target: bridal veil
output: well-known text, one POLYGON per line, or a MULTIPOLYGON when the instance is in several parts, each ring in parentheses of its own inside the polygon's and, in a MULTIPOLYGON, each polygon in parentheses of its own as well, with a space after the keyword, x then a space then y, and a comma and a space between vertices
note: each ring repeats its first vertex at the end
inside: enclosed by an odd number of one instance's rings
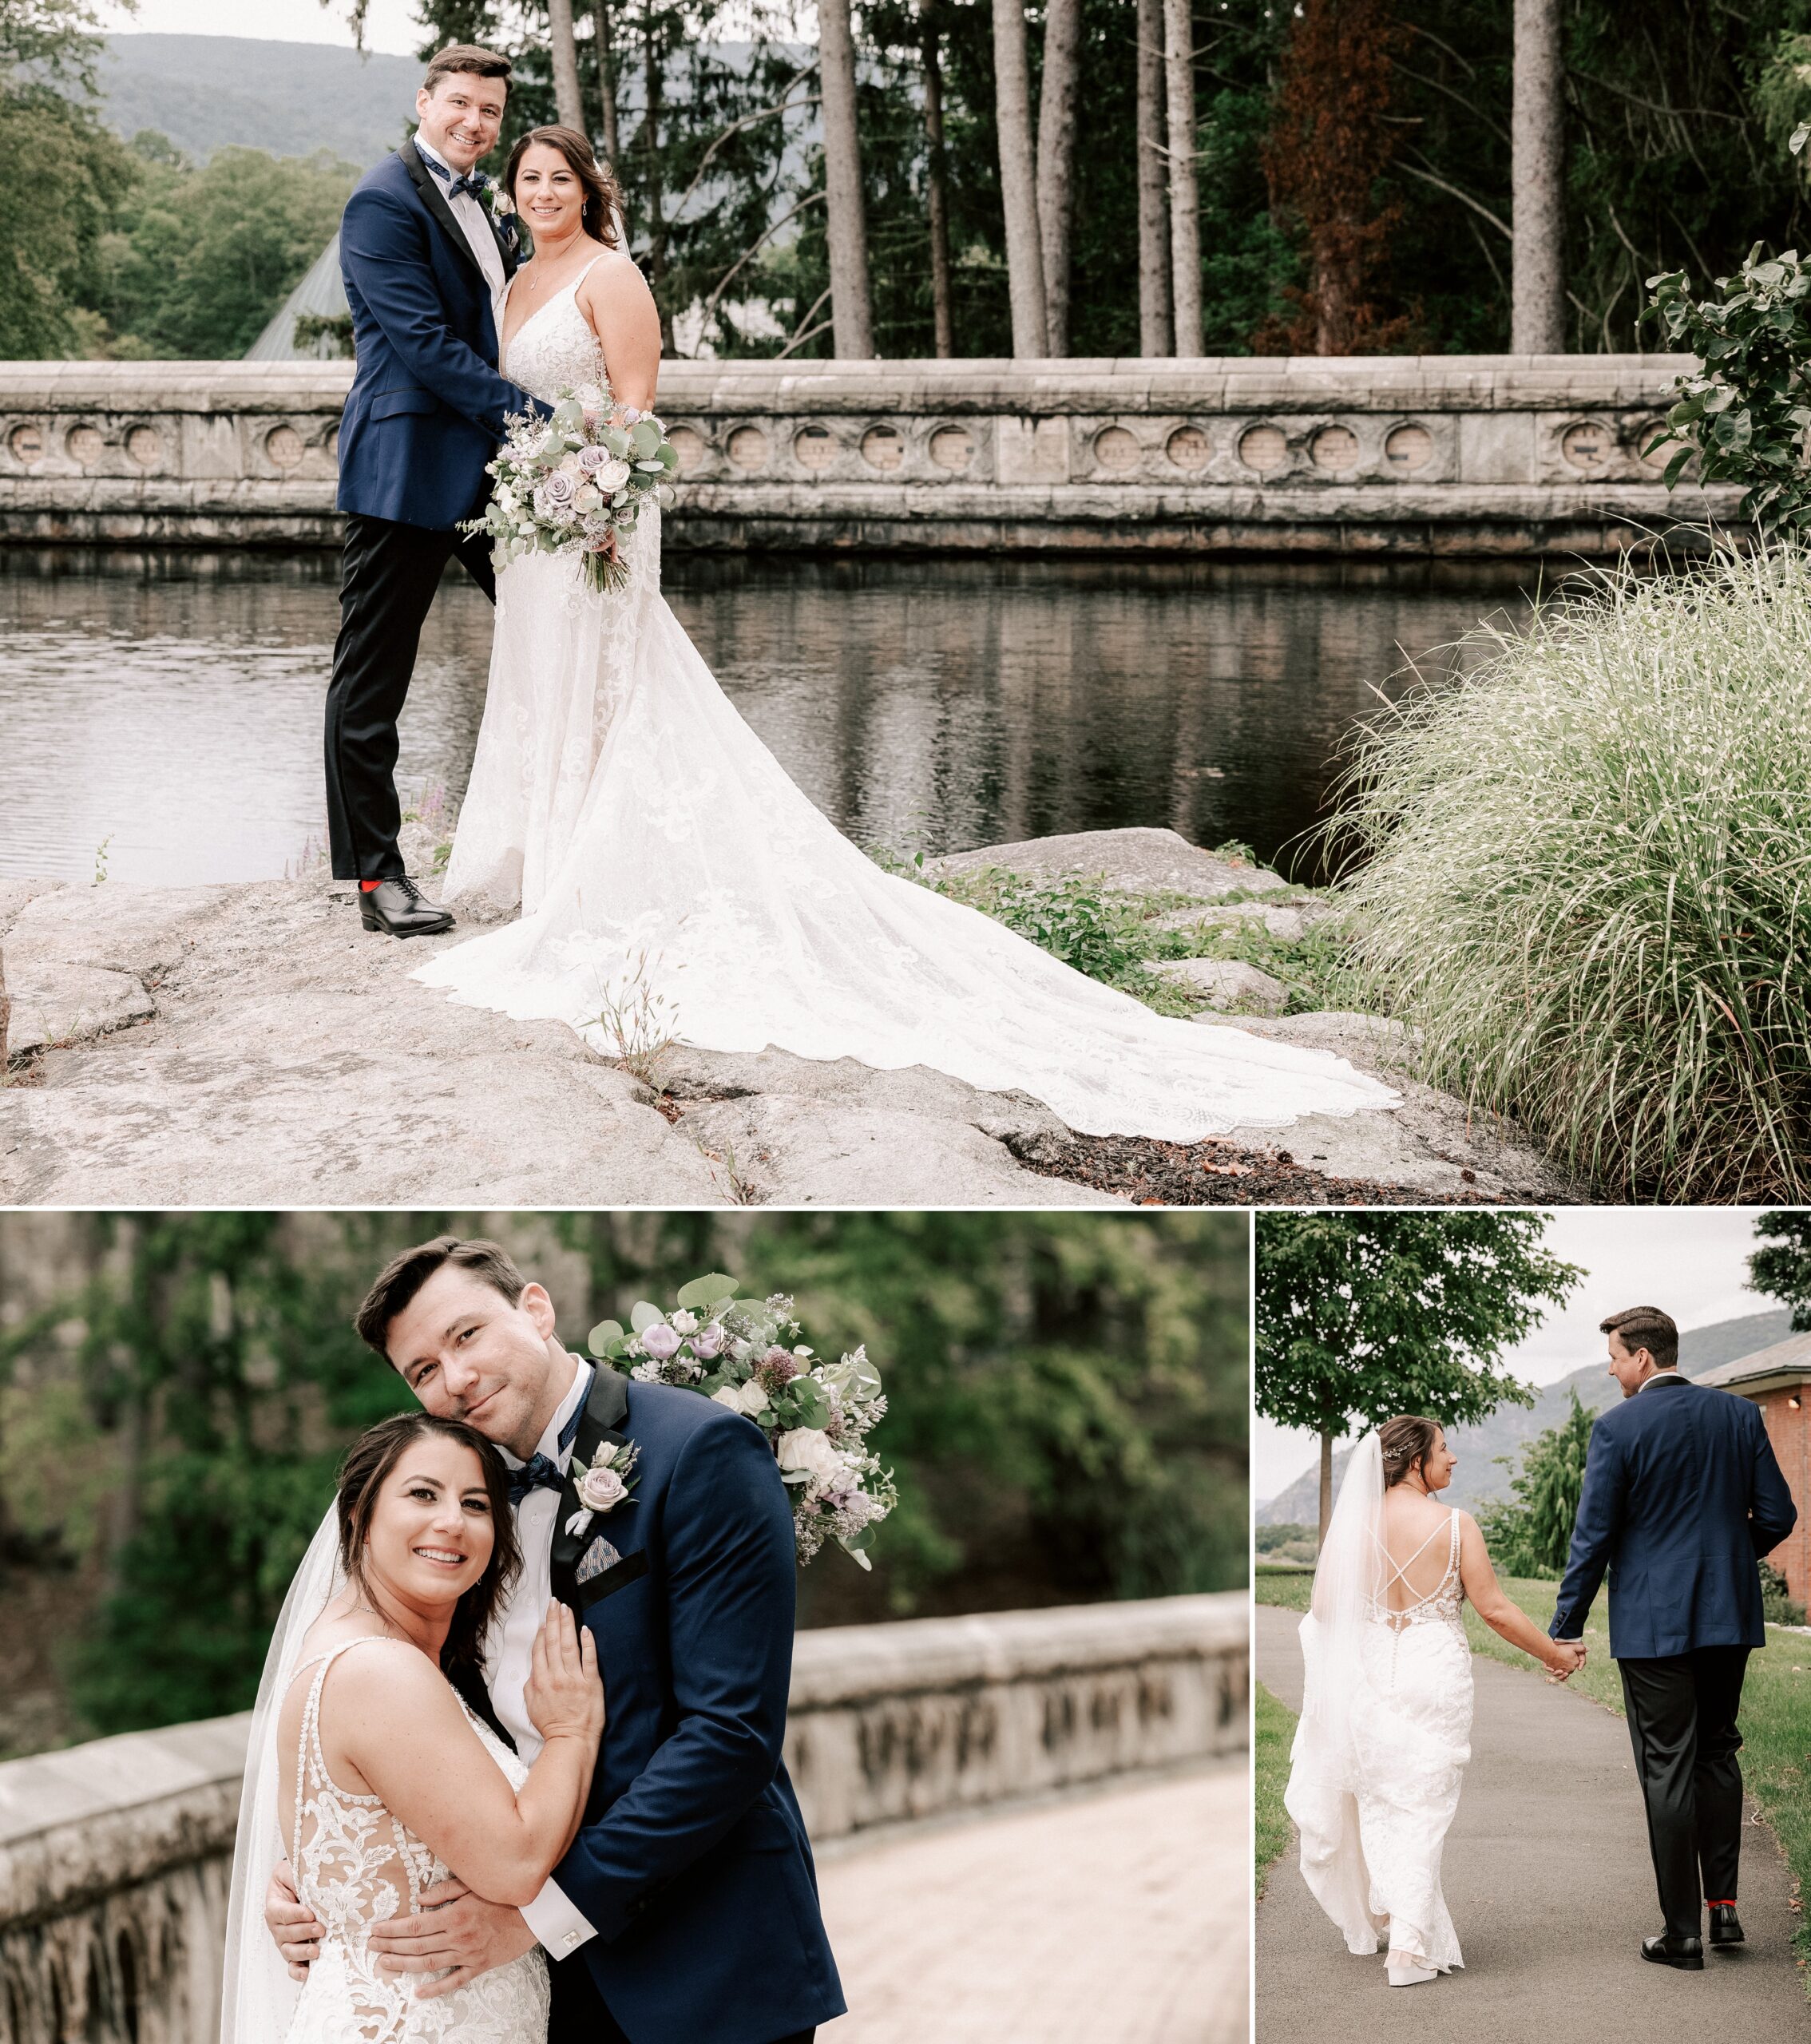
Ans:
POLYGON ((301 1660, 302 1645, 310 1628, 344 1582, 339 1564, 338 1511, 330 1507, 291 1582, 269 1645, 252 1716, 235 1850, 226 1933, 220 2044, 279 2044, 290 2026, 301 1987, 291 1979, 265 1924, 263 1906, 271 1872, 287 1855, 279 1822, 277 1729, 283 1702, 301 1660))

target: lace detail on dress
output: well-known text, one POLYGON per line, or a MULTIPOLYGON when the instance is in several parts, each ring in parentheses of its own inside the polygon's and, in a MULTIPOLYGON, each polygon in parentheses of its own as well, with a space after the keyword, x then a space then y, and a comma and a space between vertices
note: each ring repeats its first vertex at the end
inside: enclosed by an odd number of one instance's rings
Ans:
MULTIPOLYGON (((340 1788, 327 1772, 319 1737, 320 1702, 327 1674, 340 1654, 371 1641, 355 1638, 319 1657, 300 1723, 290 1850, 299 1895, 326 1927, 319 1955, 312 1962, 288 2036, 288 2044, 434 2044, 457 2037, 460 2044, 530 2044, 545 2035, 550 1996, 545 1963, 538 1951, 485 1974, 446 1996, 417 2002, 406 1978, 380 1973, 367 1940, 371 1925, 398 1914, 413 1913, 423 1891, 449 1876, 447 1867, 374 1796, 340 1788)), ((486 1750, 517 1788, 529 1770, 461 1701, 461 1707, 486 1750)), ((379 1643, 414 1653, 406 1642, 371 1636, 379 1643)))
MULTIPOLYGON (((1135 998, 1080 974, 981 913, 882 870, 813 807, 718 686, 660 594, 660 520, 648 509, 623 546, 627 586, 594 592, 574 557, 533 553, 498 577, 495 637, 485 708, 446 877, 446 897, 481 919, 521 909, 520 920, 445 949, 412 976, 518 1020, 559 1018, 605 1057, 622 1048, 600 1020, 608 1004, 632 1004, 638 988, 661 998, 679 1040, 703 1049, 855 1060, 878 1071, 925 1065, 985 1091, 1031 1093, 1076 1130, 1180 1140, 1397 1104, 1394 1092, 1328 1052, 1157 1015, 1135 998)), ((570 288, 523 326, 507 351, 509 375, 541 398, 604 374, 596 340, 570 288)))

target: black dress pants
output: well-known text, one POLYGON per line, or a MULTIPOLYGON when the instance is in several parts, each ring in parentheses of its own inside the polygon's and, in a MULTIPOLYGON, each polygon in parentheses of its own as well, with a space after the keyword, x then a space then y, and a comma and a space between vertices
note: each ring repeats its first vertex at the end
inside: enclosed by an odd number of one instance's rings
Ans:
POLYGON ((342 618, 326 706, 325 759, 328 827, 332 874, 337 879, 377 880, 399 877, 404 870, 397 840, 402 818, 393 776, 398 754, 397 723, 408 691, 422 628, 446 565, 455 556, 489 599, 495 596, 489 541, 482 536, 432 529, 355 514, 347 519, 341 590, 342 618))
POLYGON ((1702 1903, 1736 1899, 1742 1810, 1742 1779, 1737 1757, 1742 1745, 1738 1717, 1749 1648, 1707 1646, 1680 1656, 1619 1662, 1635 1762, 1646 1805, 1651 1848, 1666 1930, 1674 1936, 1702 1935, 1702 1903))
MULTIPOLYGON (((582 1957, 577 1955, 551 1966, 552 2001, 548 2044, 628 2044, 628 2039, 600 1998, 582 1957)), ((812 2044, 816 2034, 814 2028, 772 2041, 772 2044, 812 2044)), ((699 2037, 690 2044, 713 2044, 708 2037, 699 2037)))

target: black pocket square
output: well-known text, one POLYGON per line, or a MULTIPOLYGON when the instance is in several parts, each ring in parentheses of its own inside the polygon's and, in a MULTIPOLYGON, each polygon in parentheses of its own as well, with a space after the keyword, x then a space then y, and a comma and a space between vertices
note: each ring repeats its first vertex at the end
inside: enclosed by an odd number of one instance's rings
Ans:
POLYGON ((617 1590, 645 1576, 650 1566, 645 1551, 637 1551, 620 1559, 578 1586, 581 1614, 617 1590))

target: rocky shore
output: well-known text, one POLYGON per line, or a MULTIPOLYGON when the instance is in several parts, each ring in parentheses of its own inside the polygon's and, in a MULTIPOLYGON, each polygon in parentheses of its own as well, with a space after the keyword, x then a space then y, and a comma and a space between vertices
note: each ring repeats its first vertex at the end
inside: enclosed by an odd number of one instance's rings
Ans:
MULTIPOLYGON (((1192 1148, 1076 1136, 1042 1105, 1020 1094, 988 1094, 921 1067, 893 1072, 791 1056, 676 1051, 661 1074, 660 1093, 588 1050, 567 1028, 458 1007, 407 978, 423 949, 363 933, 350 884, 320 878, 189 889, 0 881, 0 954, 12 1003, 6 1087, 0 1092, 0 1199, 8 1205, 688 1206, 733 1203, 1077 1206, 1151 1200, 1237 1204, 1385 1196, 1396 1201, 1564 1200, 1583 1194, 1509 1127, 1484 1123, 1409 1075, 1412 1047, 1393 1024, 1342 1012, 1284 1014, 1286 981, 1239 959, 1169 961, 1203 1027, 1238 1027, 1336 1051, 1398 1088, 1401 1107, 1341 1120, 1311 1116, 1283 1131, 1242 1131, 1192 1148)), ((1283 946, 1311 930, 1326 905, 1261 868, 1202 852, 1170 830, 1128 829, 983 848, 936 864, 947 875, 999 868, 1042 881, 1092 875, 1125 896, 1163 896, 1188 927, 1257 927, 1283 946)))

